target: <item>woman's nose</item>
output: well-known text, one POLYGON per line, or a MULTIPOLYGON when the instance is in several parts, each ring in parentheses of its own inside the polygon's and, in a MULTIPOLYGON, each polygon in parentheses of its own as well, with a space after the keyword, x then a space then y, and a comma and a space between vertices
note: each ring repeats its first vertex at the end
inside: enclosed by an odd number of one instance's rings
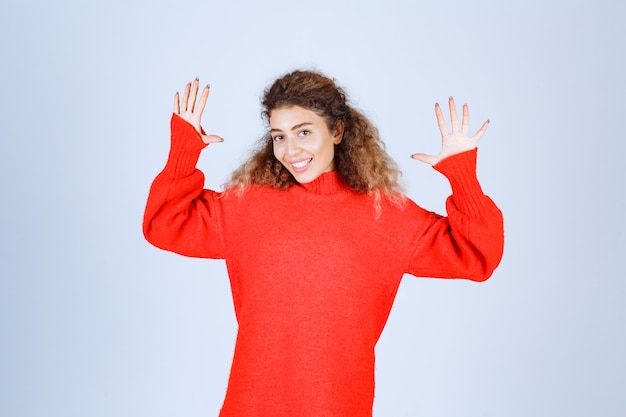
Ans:
POLYGON ((299 148, 296 140, 295 140, 291 138, 287 138, 287 151, 289 155, 294 155, 298 153, 299 152, 299 148))

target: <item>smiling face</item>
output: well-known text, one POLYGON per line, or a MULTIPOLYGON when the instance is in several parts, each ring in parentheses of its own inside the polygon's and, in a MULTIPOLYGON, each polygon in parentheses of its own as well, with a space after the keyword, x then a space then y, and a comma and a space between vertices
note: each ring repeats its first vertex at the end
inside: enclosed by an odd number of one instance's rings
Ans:
POLYGON ((318 115, 314 111, 298 106, 292 106, 272 109, 269 119, 270 131, 273 141, 273 149, 274 155, 293 176, 300 183, 308 183, 318 178, 322 173, 329 172, 335 169, 334 158, 335 146, 341 142, 343 129, 339 128, 334 131, 330 130, 324 118, 318 115))

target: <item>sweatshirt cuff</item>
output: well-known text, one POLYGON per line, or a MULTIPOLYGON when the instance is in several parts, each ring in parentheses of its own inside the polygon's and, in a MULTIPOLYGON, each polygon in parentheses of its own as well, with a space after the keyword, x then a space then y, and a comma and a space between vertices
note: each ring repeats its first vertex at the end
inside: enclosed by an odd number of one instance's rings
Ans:
POLYGON ((433 168, 443 174, 449 180, 452 190, 452 197, 456 206, 462 211, 466 213, 480 211, 484 203, 484 194, 476 176, 477 154, 477 148, 449 157, 436 164, 433 168))
POLYGON ((170 124, 171 126, 171 141, 170 150, 167 163, 164 170, 168 174, 175 177, 184 177, 192 174, 195 170, 201 151, 207 146, 202 139, 200 134, 187 122, 173 112, 170 124))

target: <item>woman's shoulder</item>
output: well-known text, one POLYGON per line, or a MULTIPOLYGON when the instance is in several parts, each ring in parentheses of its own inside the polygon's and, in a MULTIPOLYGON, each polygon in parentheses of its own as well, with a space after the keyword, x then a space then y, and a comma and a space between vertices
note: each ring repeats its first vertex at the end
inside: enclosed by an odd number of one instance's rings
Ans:
POLYGON ((286 194, 286 190, 284 190, 265 185, 249 185, 245 186, 235 185, 237 186, 228 187, 219 193, 219 198, 230 204, 248 204, 255 201, 264 200, 277 197, 286 194))
POLYGON ((381 216, 387 216, 396 219, 400 219, 408 217, 414 218, 429 217, 433 215, 438 216, 437 214, 430 211, 417 204, 414 200, 404 194, 400 195, 393 195, 383 194, 380 199, 380 210, 381 216))

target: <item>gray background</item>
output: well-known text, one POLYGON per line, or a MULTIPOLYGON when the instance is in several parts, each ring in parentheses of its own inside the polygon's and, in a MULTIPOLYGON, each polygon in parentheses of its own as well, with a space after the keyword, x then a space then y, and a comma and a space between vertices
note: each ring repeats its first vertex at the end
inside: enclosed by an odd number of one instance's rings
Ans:
POLYGON ((506 250, 501 266, 486 284, 405 277, 378 349, 375 416, 621 416, 626 415, 624 271, 618 269, 625 257, 624 132, 626 7, 622 1, 309 1, 145 1, 4 1, 0 7, 2 104, 0 115, 0 416, 216 416, 224 394, 236 328, 224 262, 184 258, 152 248, 141 235, 142 213, 150 182, 164 165, 169 145, 169 121, 173 93, 196 75, 213 86, 203 126, 227 140, 204 151, 199 165, 207 175, 207 187, 219 188, 263 132, 258 96, 274 78, 291 69, 315 67, 336 78, 347 89, 355 104, 376 122, 392 156, 400 163, 411 198, 426 208, 442 212, 450 187, 435 170, 408 157, 412 152, 438 152, 440 142, 432 106, 454 94, 458 104, 469 102, 474 130, 488 117, 493 121, 479 148, 479 178, 506 215, 506 250))

